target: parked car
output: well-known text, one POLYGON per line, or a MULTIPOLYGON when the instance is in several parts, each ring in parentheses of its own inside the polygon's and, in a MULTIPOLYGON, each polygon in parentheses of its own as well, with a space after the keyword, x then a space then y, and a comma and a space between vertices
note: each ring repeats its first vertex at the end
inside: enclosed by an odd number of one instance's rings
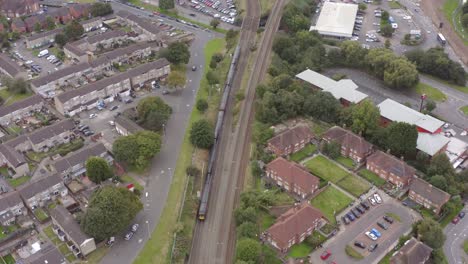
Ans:
POLYGON ((388 225, 383 222, 377 222, 377 225, 383 229, 386 230, 388 229, 388 225))
POLYGON ((136 232, 138 230, 139 226, 139 224, 134 224, 133 226, 132 224, 131 230, 132 232, 136 232))
POLYGON ((466 213, 462 211, 462 212, 459 213, 458 217, 460 218, 464 218, 465 214, 466 213))
POLYGON ((169 91, 168 90, 164 90, 163 89, 162 94, 165 95, 169 94, 169 91))
POLYGON ((134 102, 133 101, 133 100, 129 98, 128 98, 123 101, 127 104, 134 102))
POLYGON ((372 233, 368 231, 364 233, 366 234, 365 235, 369 237, 370 239, 374 241, 377 240, 377 237, 372 233))
POLYGON ((351 222, 350 221, 346 216, 343 216, 342 218, 343 224, 344 222, 346 226, 347 225, 351 222))
POLYGON ((358 241, 355 241, 354 244, 355 246, 361 248, 361 249, 365 249, 366 247, 367 246, 363 243, 358 241))
POLYGON ((355 207, 357 211, 358 209, 359 213, 364 214, 365 213, 365 209, 360 205, 359 205, 355 207))
POLYGON ((369 197, 368 199, 371 204, 371 205, 375 205, 376 203, 377 202, 373 199, 375 198, 369 197))
POLYGON ((345 215, 349 218, 350 221, 354 221, 355 219, 354 215, 352 213, 349 213, 345 215))
POLYGON ((113 106, 110 108, 110 111, 114 111, 114 110, 118 109, 119 106, 117 105, 113 106))
POLYGON ((458 217, 455 217, 452 221, 453 224, 457 224, 460 220, 461 219, 457 216, 458 217))
POLYGON ((389 223, 392 224, 394 221, 392 217, 386 215, 382 217, 384 218, 383 219, 389 223))
POLYGON ((352 214, 353 213, 356 218, 360 218, 361 214, 356 210, 354 209, 355 208, 351 209, 352 214))
POLYGON ((113 245, 115 241, 115 237, 111 237, 106 241, 106 245, 109 246, 113 245))
POLYGON ((93 113, 89 115, 89 118, 92 119, 97 117, 97 114, 93 113))
POLYGON ((327 250, 323 252, 320 257, 322 260, 326 260, 327 259, 331 256, 331 252, 328 250, 327 250))
POLYGON ((371 209, 370 208, 370 206, 368 202, 366 201, 364 201, 359 204, 367 210, 371 209))
POLYGON ((82 132, 89 129, 89 126, 85 125, 81 125, 78 127, 81 132, 82 132))
POLYGON ((378 244, 376 243, 374 244, 372 244, 370 245, 368 250, 370 251, 368 252, 373 252, 378 246, 378 244))
POLYGON ((379 204, 383 203, 382 202, 382 200, 380 196, 376 193, 375 192, 374 197, 375 201, 379 204))
POLYGON ((378 237, 378 238, 381 237, 381 234, 377 229, 373 228, 372 227, 371 231, 374 235, 378 237))
POLYGON ((130 232, 126 234, 124 238, 124 239, 128 241, 129 240, 133 237, 134 233, 132 232, 130 232))

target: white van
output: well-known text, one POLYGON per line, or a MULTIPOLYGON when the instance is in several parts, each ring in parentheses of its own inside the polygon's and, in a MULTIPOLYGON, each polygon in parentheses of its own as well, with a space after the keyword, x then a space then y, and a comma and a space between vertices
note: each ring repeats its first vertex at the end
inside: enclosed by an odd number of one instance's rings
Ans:
POLYGON ((49 54, 49 52, 46 48, 46 50, 43 50, 39 52, 38 57, 40 58, 45 56, 49 54))

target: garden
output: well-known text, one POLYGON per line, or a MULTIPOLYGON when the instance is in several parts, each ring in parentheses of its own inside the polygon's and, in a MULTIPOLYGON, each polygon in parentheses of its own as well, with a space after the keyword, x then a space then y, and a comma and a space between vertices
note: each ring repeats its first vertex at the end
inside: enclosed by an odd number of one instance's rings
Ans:
POLYGON ((295 153, 290 155, 290 160, 294 161, 295 162, 299 162, 303 160, 308 157, 312 156, 315 151, 317 150, 317 146, 313 144, 308 144, 301 150, 295 153))
POLYGON ((340 212, 350 204, 353 200, 348 196, 336 188, 332 186, 328 186, 325 190, 311 200, 311 205, 318 209, 322 212, 332 225, 336 224, 335 215, 340 212))
POLYGON ((363 169, 358 172, 358 174, 376 186, 379 187, 385 184, 387 182, 374 173, 366 169, 363 169))

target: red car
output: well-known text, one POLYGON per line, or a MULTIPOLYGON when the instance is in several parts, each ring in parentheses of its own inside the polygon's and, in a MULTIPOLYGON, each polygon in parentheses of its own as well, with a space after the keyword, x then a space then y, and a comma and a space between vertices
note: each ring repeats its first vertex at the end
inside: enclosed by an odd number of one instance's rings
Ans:
POLYGON ((159 15, 160 13, 156 11, 153 11, 154 16, 155 15, 159 15))
POLYGON ((320 257, 322 260, 326 260, 327 259, 331 256, 331 252, 328 250, 327 250, 323 252, 320 257))
POLYGON ((459 222, 460 218, 459 217, 455 217, 452 221, 453 224, 457 224, 459 222))

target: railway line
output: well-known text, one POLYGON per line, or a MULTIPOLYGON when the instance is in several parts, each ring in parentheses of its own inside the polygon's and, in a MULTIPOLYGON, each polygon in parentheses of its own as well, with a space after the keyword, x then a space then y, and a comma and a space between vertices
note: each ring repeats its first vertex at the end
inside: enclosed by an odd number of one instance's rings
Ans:
POLYGON ((236 127, 232 130, 233 122, 232 109, 234 105, 233 96, 241 86, 242 76, 246 67, 257 32, 260 13, 259 1, 247 1, 247 13, 242 25, 239 43, 240 56, 237 62, 237 69, 232 82, 232 87, 225 111, 223 125, 224 129, 217 139, 218 148, 212 170, 213 174, 210 193, 208 200, 206 213, 202 221, 198 222, 195 228, 191 252, 189 258, 189 263, 232 263, 235 249, 235 224, 233 220, 233 211, 237 202, 242 187, 244 174, 249 158, 249 151, 250 124, 253 114, 253 105, 255 97, 255 88, 265 75, 268 65, 270 52, 274 35, 279 25, 283 5, 285 0, 278 0, 273 9, 257 53, 253 69, 250 73, 249 81, 246 90, 246 96, 239 115, 239 121, 236 127))

